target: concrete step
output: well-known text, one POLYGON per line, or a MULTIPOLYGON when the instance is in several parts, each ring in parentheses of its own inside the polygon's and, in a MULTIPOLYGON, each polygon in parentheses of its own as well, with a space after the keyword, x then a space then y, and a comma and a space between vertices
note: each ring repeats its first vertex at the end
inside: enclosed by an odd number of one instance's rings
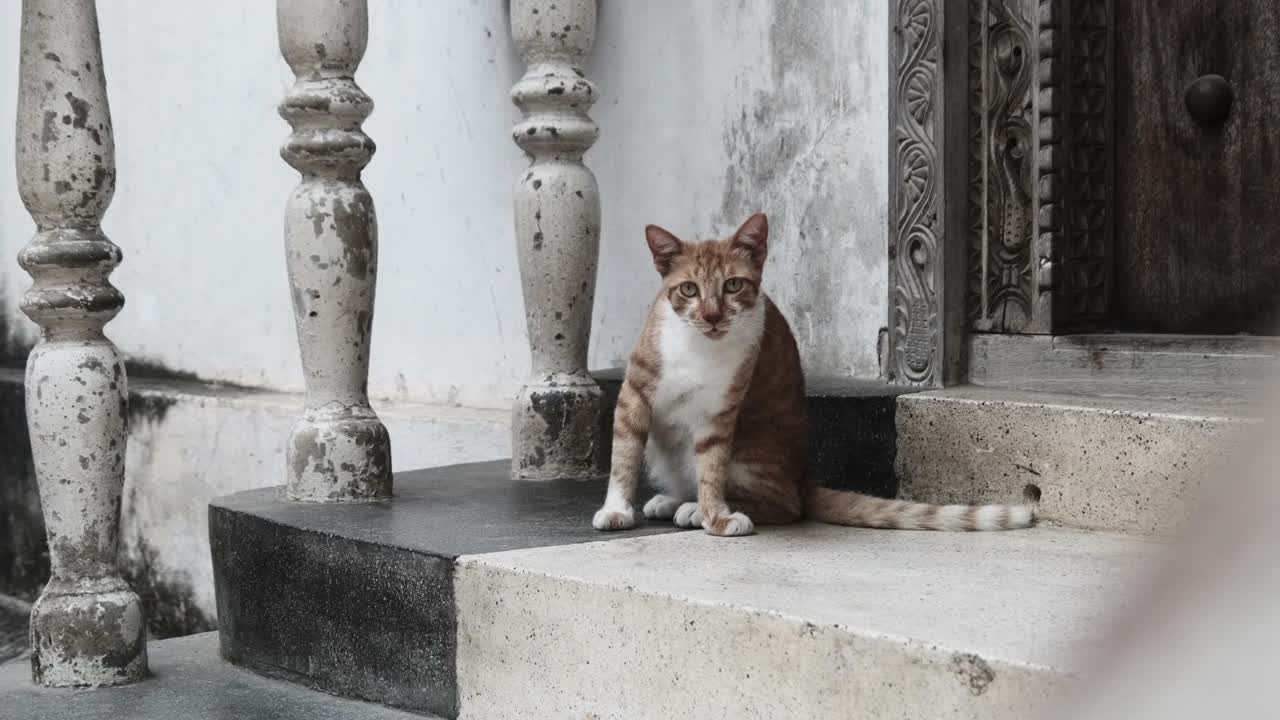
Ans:
POLYGON ((1040 520, 1044 524, 1141 534, 1166 535, 1176 532, 1188 509, 1250 440, 1249 431, 1263 414, 1254 392, 1217 386, 1199 386, 1035 381, 1019 387, 964 386, 901 396, 896 410, 896 472, 899 497, 938 503, 1008 502, 1030 493, 1040 497, 1040 520))
POLYGON ((514 483, 503 462, 402 473, 392 502, 347 506, 291 505, 277 488, 248 491, 217 500, 209 512, 223 654, 237 664, 324 691, 448 717, 642 718, 693 715, 752 717, 1025 717, 1071 674, 1067 651, 1092 640, 1111 587, 1122 586, 1160 547, 1158 540, 1045 528, 1005 533, 957 534, 862 530, 824 526, 769 528, 747 539, 714 538, 654 522, 625 533, 597 534, 588 523, 605 490, 602 482, 514 483))
MULTIPOLYGON (((971 385, 917 393, 874 381, 808 379, 812 425, 810 462, 814 476, 825 486, 937 503, 1017 503, 1029 495, 1040 498, 1040 519, 1048 525, 1150 535, 1173 535, 1205 485, 1244 446, 1248 429, 1256 425, 1262 413, 1256 378, 1276 338, 1171 340, 1150 336, 1123 336, 1101 346, 1103 335, 1054 338, 985 336, 987 350, 1003 342, 1058 342, 1049 352, 1067 355, 1101 353, 1104 367, 1130 362, 1125 373, 1113 372, 1102 381, 1083 367, 1079 377, 1068 375, 1051 380, 1023 377, 1000 386, 971 385), (1139 372, 1154 366, 1164 381, 1134 382, 1139 372), (1196 382, 1172 382, 1179 367, 1195 373, 1196 382), (1234 368, 1242 373, 1229 383, 1213 382, 1220 372, 1232 373, 1234 368), (1230 345, 1231 353, 1217 352, 1223 345, 1230 345)), ((615 396, 620 370, 596 374, 610 396, 615 396)))
POLYGON ((425 720, 422 716, 310 691, 297 685, 271 680, 225 662, 218 656, 218 633, 206 633, 150 643, 148 647, 151 677, 141 683, 126 687, 85 690, 45 689, 31 684, 29 664, 16 661, 0 665, 0 720, 231 720, 425 720))
MULTIPOLYGON (((268 675, 329 692, 415 711, 451 717, 457 716, 454 563, 462 555, 588 542, 602 539, 589 522, 606 493, 603 480, 530 483, 510 480, 510 460, 400 473, 395 476, 395 498, 388 502, 347 505, 298 504, 286 501, 281 487, 247 491, 213 501, 208 511, 219 626, 226 658, 268 675)), ((666 523, 641 527, 615 537, 676 532, 666 523)))
POLYGON ((738 718, 969 718, 1022 720, 1037 716, 1080 671, 1072 659, 1098 643, 1118 588, 1130 587, 1162 547, 1156 540, 1058 529, 971 534, 864 530, 820 526, 765 529, 757 536, 729 541, 695 532, 462 557, 456 571, 460 717, 615 718, 729 717, 738 718))

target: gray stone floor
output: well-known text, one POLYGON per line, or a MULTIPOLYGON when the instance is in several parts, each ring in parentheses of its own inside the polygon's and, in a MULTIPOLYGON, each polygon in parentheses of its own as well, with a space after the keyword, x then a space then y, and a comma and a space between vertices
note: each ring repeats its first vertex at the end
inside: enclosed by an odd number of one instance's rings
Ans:
POLYGON ((150 643, 148 650, 151 674, 144 682, 124 687, 87 690, 48 689, 32 686, 26 664, 15 661, 0 666, 0 720, 430 720, 425 716, 405 713, 366 703, 338 698, 293 684, 268 679, 226 663, 219 657, 217 633, 208 633, 150 643))

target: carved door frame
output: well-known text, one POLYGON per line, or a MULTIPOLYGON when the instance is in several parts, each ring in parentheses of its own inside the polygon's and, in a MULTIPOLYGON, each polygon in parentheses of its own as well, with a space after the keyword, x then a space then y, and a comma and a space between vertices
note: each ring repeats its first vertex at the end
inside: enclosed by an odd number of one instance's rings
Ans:
POLYGON ((890 0, 890 63, 889 318, 885 378, 895 384, 939 387, 965 381, 965 338, 968 333, 1045 334, 1095 329, 1109 314, 1113 267, 1112 0, 890 0))

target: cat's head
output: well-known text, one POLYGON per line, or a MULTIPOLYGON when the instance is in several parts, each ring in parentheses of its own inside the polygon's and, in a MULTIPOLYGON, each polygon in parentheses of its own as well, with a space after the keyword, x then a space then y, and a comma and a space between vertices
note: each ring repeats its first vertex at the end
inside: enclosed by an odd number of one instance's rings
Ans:
POLYGON ((684 242, 668 231, 653 225, 646 226, 646 238, 657 270, 663 278, 665 297, 679 318, 708 338, 719 339, 731 332, 740 317, 761 302, 760 284, 767 253, 768 222, 764 213, 757 213, 748 218, 733 235, 725 239, 696 242, 684 242))

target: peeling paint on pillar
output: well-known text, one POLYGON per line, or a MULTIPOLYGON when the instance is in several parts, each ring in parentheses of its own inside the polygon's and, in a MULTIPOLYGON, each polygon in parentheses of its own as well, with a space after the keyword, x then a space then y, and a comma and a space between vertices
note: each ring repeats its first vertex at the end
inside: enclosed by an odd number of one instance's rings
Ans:
POLYGON ((112 199, 115 184, 114 145, 101 60, 95 4, 92 0, 27 0, 23 3, 17 135, 17 172, 20 194, 38 229, 35 236, 19 255, 19 262, 35 281, 22 300, 22 310, 41 327, 41 339, 29 355, 25 383, 27 418, 33 460, 49 544, 51 577, 32 609, 32 668, 34 682, 57 687, 118 685, 143 679, 147 671, 145 622, 140 600, 119 575, 117 557, 127 424, 127 382, 121 357, 102 329, 121 309, 125 300, 107 279, 121 260, 121 252, 101 231, 101 220, 112 199), (49 122, 62 113, 65 122, 49 122))
POLYGON ((282 157, 303 176, 288 200, 285 224, 287 262, 307 393, 305 413, 295 426, 288 444, 288 497, 305 502, 358 502, 391 497, 392 485, 389 433, 369 404, 367 385, 377 270, 377 223, 373 200, 359 177, 377 148, 361 127, 374 105, 353 79, 366 48, 368 22, 365 0, 334 3, 327 0, 278 0, 277 13, 280 48, 297 79, 280 106, 280 113, 294 129, 281 150, 282 157))
POLYGON ((513 102, 524 112, 524 119, 513 128, 512 138, 530 157, 531 165, 514 186, 514 218, 532 363, 532 378, 517 398, 513 412, 513 476, 519 479, 587 478, 605 473, 605 459, 599 432, 604 397, 586 368, 599 251, 600 203, 596 179, 581 158, 597 139, 599 129, 586 113, 598 95, 580 67, 595 40, 596 0, 513 0, 510 7, 511 31, 517 49, 527 64, 527 72, 511 91, 513 102))

